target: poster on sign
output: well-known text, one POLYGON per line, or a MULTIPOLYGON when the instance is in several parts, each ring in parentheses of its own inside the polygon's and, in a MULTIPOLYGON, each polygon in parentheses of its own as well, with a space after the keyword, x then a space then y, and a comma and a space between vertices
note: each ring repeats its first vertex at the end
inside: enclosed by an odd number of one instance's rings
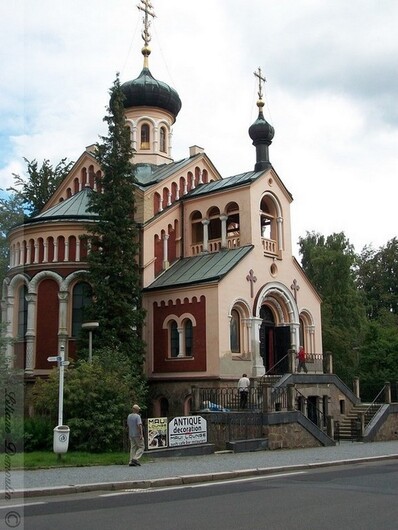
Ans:
POLYGON ((147 446, 148 450, 167 447, 167 424, 168 420, 166 416, 161 418, 149 418, 147 421, 147 446))
POLYGON ((201 444, 207 442, 207 422, 202 416, 188 416, 184 417, 174 417, 169 423, 169 447, 201 444))

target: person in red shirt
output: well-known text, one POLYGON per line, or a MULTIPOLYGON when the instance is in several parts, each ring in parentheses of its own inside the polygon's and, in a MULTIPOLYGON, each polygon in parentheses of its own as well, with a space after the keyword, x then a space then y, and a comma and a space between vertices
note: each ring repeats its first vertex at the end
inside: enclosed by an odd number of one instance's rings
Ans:
POLYGON ((303 346, 300 346, 299 349, 297 356, 298 360, 298 366, 297 371, 298 373, 302 371, 301 370, 302 368, 306 374, 308 371, 305 361, 306 361, 306 354, 304 349, 303 346))

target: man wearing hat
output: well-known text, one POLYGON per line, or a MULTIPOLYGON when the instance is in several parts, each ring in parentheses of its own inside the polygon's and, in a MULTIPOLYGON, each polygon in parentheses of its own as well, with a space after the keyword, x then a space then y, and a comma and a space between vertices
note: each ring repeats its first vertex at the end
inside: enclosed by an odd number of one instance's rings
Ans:
POLYGON ((145 447, 144 444, 143 430, 142 421, 139 413, 141 409, 138 404, 134 404, 132 408, 132 413, 128 414, 127 423, 129 431, 130 447, 130 455, 129 466, 140 466, 139 459, 142 455, 145 447))

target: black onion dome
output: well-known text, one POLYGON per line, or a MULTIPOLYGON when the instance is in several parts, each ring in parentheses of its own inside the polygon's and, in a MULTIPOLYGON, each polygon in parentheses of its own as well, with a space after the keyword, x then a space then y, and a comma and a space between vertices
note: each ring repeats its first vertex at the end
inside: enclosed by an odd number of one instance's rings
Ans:
POLYGON ((270 145, 274 136, 275 131, 273 127, 265 120, 261 108, 257 119, 250 127, 248 132, 250 137, 253 141, 253 145, 262 144, 270 145))
POLYGON ((182 104, 179 96, 176 90, 175 90, 165 83, 154 78, 148 68, 144 67, 138 78, 126 82, 121 85, 121 89, 125 97, 123 104, 125 108, 144 106, 157 107, 168 111, 176 118, 181 108, 182 104))

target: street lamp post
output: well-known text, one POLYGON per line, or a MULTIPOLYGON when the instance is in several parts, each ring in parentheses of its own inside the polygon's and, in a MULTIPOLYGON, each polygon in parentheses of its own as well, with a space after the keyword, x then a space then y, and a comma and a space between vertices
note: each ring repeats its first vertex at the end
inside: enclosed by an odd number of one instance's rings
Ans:
POLYGON ((93 321, 89 321, 91 322, 86 322, 82 324, 82 329, 87 330, 89 333, 89 362, 91 365, 92 361, 92 332, 98 328, 99 326, 99 322, 93 321))

